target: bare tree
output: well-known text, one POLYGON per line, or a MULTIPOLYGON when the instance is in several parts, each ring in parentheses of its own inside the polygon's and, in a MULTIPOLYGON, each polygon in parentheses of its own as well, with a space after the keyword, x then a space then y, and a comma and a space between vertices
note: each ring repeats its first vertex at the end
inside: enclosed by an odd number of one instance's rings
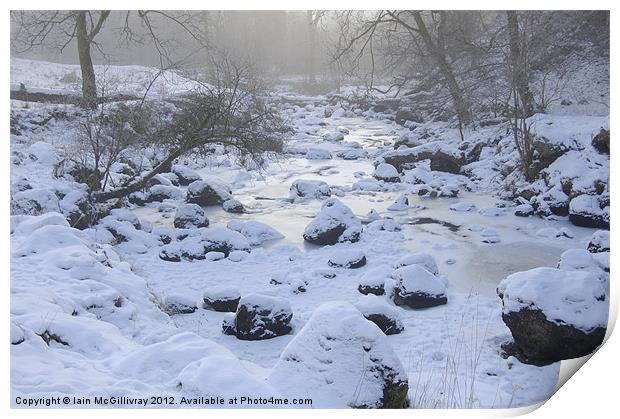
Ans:
POLYGON ((317 45, 317 36, 318 26, 325 14, 325 11, 311 10, 306 10, 306 17, 308 28, 308 39, 309 49, 307 54, 308 60, 308 82, 312 85, 316 85, 317 45))
MULTIPOLYGON (((11 11, 12 26, 15 28, 12 34, 12 48, 18 52, 23 52, 46 45, 50 44, 62 51, 75 40, 76 42, 82 78, 82 92, 84 100, 87 106, 94 107, 97 103, 97 86, 92 57, 93 47, 103 54, 106 54, 96 39, 105 25, 110 20, 111 10, 92 11, 75 10, 73 11, 11 11)), ((194 14, 187 12, 177 12, 146 10, 147 11, 124 12, 123 25, 119 30, 124 40, 128 42, 144 43, 145 39, 149 40, 158 52, 162 61, 169 60, 168 40, 159 35, 152 20, 152 16, 157 16, 180 27, 194 39, 201 43, 205 40, 201 35, 199 26, 194 23, 194 14), (130 18, 134 13, 138 17, 136 22, 130 18), (141 31, 134 26, 141 26, 141 31)))
POLYGON ((189 152, 203 149, 217 145, 223 146, 243 163, 251 161, 260 166, 266 162, 265 158, 282 150, 283 137, 288 130, 277 109, 266 102, 261 93, 261 87, 257 78, 252 77, 251 66, 233 64, 228 59, 210 64, 211 76, 207 82, 196 81, 197 85, 193 92, 174 100, 174 111, 170 117, 161 118, 158 124, 148 124, 147 131, 143 132, 145 138, 165 150, 166 157, 146 174, 119 188, 95 193, 95 199, 99 202, 121 198, 145 188, 149 180, 157 174, 168 170, 174 160, 189 152))
POLYGON ((394 88, 399 92, 403 88, 415 84, 422 85, 431 80, 446 89, 452 102, 452 107, 457 116, 461 127, 471 122, 471 112, 465 88, 459 79, 455 65, 456 59, 450 55, 455 51, 450 49, 451 37, 461 36, 463 33, 452 33, 449 13, 445 11, 424 12, 420 11, 399 11, 383 10, 369 16, 367 12, 362 12, 361 19, 348 12, 341 14, 341 35, 335 57, 336 61, 351 55, 352 67, 359 67, 362 60, 367 59, 369 63, 372 85, 374 81, 379 59, 384 60, 385 69, 393 76, 393 82, 386 93, 394 88), (429 60, 432 67, 421 72, 424 60, 429 60), (397 72, 401 75, 394 77, 397 72))

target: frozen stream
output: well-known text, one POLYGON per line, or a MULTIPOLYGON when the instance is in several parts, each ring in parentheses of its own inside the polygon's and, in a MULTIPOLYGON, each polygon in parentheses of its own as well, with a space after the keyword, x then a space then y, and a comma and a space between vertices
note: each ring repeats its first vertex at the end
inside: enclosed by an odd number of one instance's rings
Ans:
MULTIPOLYGON (((362 219, 372 208, 385 218, 392 218, 401 223, 408 250, 430 252, 437 260, 442 271, 447 274, 454 289, 463 292, 474 292, 494 297, 496 284, 509 274, 541 266, 555 266, 562 252, 570 248, 583 247, 591 235, 591 230, 573 226, 567 221, 550 221, 533 217, 525 218, 513 216, 510 209, 495 208, 496 199, 488 194, 461 191, 458 198, 421 198, 415 194, 408 193, 410 210, 396 212, 386 210, 403 191, 375 192, 351 191, 337 197, 362 219), (574 234, 574 238, 550 238, 537 235, 540 229, 549 228, 567 228, 574 234), (478 210, 467 212, 450 211, 449 206, 460 201, 472 202, 478 210), (491 244, 482 242, 482 229, 491 229, 497 231, 500 242, 491 244), (416 209, 417 204, 423 205, 424 209, 416 209)), ((209 168, 198 171, 204 178, 217 178, 232 185, 234 197, 244 204, 247 210, 246 214, 230 214, 217 207, 204 208, 213 226, 225 226, 230 219, 256 220, 274 227, 286 237, 282 240, 268 243, 265 247, 286 243, 298 246, 306 251, 314 251, 316 246, 305 243, 302 236, 304 228, 318 212, 322 201, 312 200, 292 203, 288 198, 289 187, 295 179, 323 180, 333 187, 341 187, 346 190, 363 175, 369 176, 373 173, 372 156, 382 149, 391 149, 397 134, 395 125, 380 121, 369 121, 359 117, 347 118, 328 118, 329 128, 346 127, 349 131, 343 142, 328 142, 310 134, 302 144, 329 150, 335 157, 328 160, 309 160, 303 157, 286 157, 268 166, 258 179, 239 180, 246 172, 225 168, 209 168), (369 159, 345 160, 334 155, 339 151, 353 149, 347 145, 354 142, 369 152, 369 159)), ((172 225, 173 212, 161 213, 150 207, 142 207, 135 210, 138 216, 158 224, 172 225)), ((395 261, 402 255, 394 255, 395 261)))

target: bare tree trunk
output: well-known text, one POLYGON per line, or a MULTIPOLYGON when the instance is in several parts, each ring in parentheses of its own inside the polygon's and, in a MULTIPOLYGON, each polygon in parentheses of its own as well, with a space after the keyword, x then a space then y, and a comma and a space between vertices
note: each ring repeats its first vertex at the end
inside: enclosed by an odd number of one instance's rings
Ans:
POLYGON ((434 60, 437 64, 442 75, 445 80, 447 88, 453 100, 456 112, 458 116, 460 125, 467 124, 471 121, 471 115, 463 90, 458 83, 455 76, 452 68, 448 62, 445 52, 440 46, 434 42, 419 11, 413 13, 417 28, 425 44, 434 60))
POLYGON ((529 126, 526 119, 534 113, 533 99, 527 79, 527 71, 525 46, 521 42, 516 11, 507 11, 507 17, 509 37, 511 82, 513 102, 514 107, 513 112, 513 124, 512 128, 516 147, 519 154, 520 160, 526 180, 530 182, 534 180, 537 174, 532 166, 534 159, 534 153, 532 137, 529 126))
POLYGON ((125 197, 130 194, 139 191, 147 186, 149 180, 158 174, 170 169, 169 168, 173 161, 187 151, 187 147, 181 146, 175 150, 147 174, 135 182, 121 188, 106 192, 99 192, 94 194, 96 201, 101 203, 111 199, 117 199, 125 197))
POLYGON ((78 52, 79 59, 82 77, 82 87, 83 97, 87 105, 88 106, 92 107, 96 106, 97 98, 97 94, 95 74, 90 51, 91 41, 86 24, 86 11, 78 11, 76 18, 76 32, 78 52))
POLYGON ((507 11, 507 17, 510 47, 510 54, 512 69, 512 82, 520 97, 521 106, 524 117, 528 117, 534 114, 534 103, 533 96, 530 90, 527 77, 526 58, 526 52, 522 47, 521 43, 518 23, 518 19, 516 11, 507 11))
POLYGON ((314 12, 309 10, 308 9, 306 16, 307 16, 309 49, 308 52, 308 81, 313 87, 316 83, 316 26, 314 12))

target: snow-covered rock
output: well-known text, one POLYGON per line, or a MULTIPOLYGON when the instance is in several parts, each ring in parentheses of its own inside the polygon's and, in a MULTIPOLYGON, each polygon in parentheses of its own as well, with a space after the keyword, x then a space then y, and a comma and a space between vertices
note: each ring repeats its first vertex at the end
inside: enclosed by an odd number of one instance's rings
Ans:
POLYGON ((11 200, 11 214, 38 215, 49 212, 59 212, 59 198, 51 191, 44 188, 33 188, 14 193, 11 200))
POLYGON ((251 247, 247 238, 240 233, 226 228, 217 227, 217 228, 200 229, 199 236, 205 248, 206 252, 219 252, 224 253, 227 257, 230 252, 237 250, 249 251, 251 247))
POLYGON ((449 209, 454 211, 461 212, 467 212, 474 211, 476 208, 475 204, 468 202, 463 201, 450 205, 449 209))
POLYGON ((314 399, 314 407, 325 408, 359 407, 372 408, 402 408, 408 406, 407 392, 408 386, 407 375, 403 366, 379 328, 374 324, 365 319, 359 311, 349 303, 341 302, 327 302, 318 307, 301 331, 297 334, 284 350, 268 377, 268 383, 275 387, 284 394, 293 396, 301 393, 314 399))
POLYGON ((525 363, 546 364, 577 357, 588 355, 603 342, 607 324, 609 299, 603 286, 595 274, 585 271, 567 271, 551 268, 542 267, 510 275, 498 285, 497 292, 502 300, 502 318, 511 331, 514 341, 513 354, 525 363))
POLYGON ((332 196, 331 195, 330 187, 326 182, 318 180, 307 180, 299 179, 294 181, 289 190, 289 195, 292 200, 307 199, 320 199, 332 196))
POLYGON ((361 220, 354 215, 350 208, 345 205, 335 198, 331 198, 324 202, 319 212, 312 222, 305 228, 303 236, 305 240, 311 243, 319 245, 332 245, 341 242, 357 242, 362 231, 362 225, 361 220))
POLYGON ((171 171, 173 173, 177 176, 179 184, 183 186, 187 186, 196 181, 202 180, 201 176, 198 173, 186 166, 181 164, 176 164, 172 166, 171 171))
POLYGON ((570 249, 563 252, 558 263, 558 269, 567 271, 574 270, 583 270, 598 273, 599 269, 598 263, 596 262, 591 253, 584 249, 570 249))
POLYGON ((230 220, 227 225, 227 228, 238 232, 248 239, 251 246, 258 246, 266 242, 277 240, 284 238, 284 235, 283 235, 269 225, 253 220, 248 221, 234 220, 230 220))
POLYGON ((384 264, 373 268, 364 273, 359 282, 358 291, 365 295, 371 294, 378 295, 385 295, 385 283, 388 278, 389 280, 392 270, 388 265, 384 264))
POLYGON ((392 277, 396 282, 394 286, 394 303, 401 306, 407 306, 416 309, 426 308, 446 304, 447 300, 445 283, 420 265, 416 265, 405 266, 397 269, 392 273, 392 277))
POLYGON ((382 155, 383 160, 397 168, 400 173, 407 169, 413 168, 414 164, 423 160, 430 159, 430 169, 434 171, 439 171, 453 173, 459 173, 462 165, 465 163, 465 154, 452 145, 441 141, 434 141, 411 148, 400 149, 388 152, 382 155))
POLYGON ((220 312, 236 312, 241 296, 239 291, 237 288, 229 286, 219 286, 217 287, 213 287, 206 291, 203 296, 204 308, 220 312))
POLYGON ((401 258, 396 262, 395 267, 397 269, 406 266, 417 265, 421 266, 434 275, 439 275, 439 270, 436 262, 433 256, 427 253, 420 252, 416 253, 410 254, 401 258))
POLYGON ((588 244, 587 250, 592 253, 609 252, 610 248, 610 235, 609 231, 600 230, 593 233, 593 234, 588 244))
POLYGON ((433 177, 431 172, 422 167, 417 167, 412 169, 404 171, 403 182, 415 185, 422 184, 429 184, 433 181, 433 177))
POLYGON ((389 206, 388 209, 390 211, 406 211, 409 207, 409 202, 408 198, 406 194, 402 194, 396 199, 394 203, 389 206))
POLYGON ((196 204, 186 204, 179 207, 176 211, 174 221, 175 228, 191 228, 208 227, 209 221, 205 214, 203 208, 196 204))
POLYGON ((232 197, 230 187, 224 183, 213 179, 207 180, 198 180, 191 183, 187 189, 187 202, 197 204, 201 206, 212 206, 221 204, 233 198, 232 197))
POLYGON ((521 204, 516 207, 515 206, 514 215, 522 217, 527 217, 532 215, 536 212, 531 204, 524 203, 526 204, 521 204))
POLYGON ((387 182, 400 182, 400 177, 398 172, 396 168, 390 164, 384 163, 380 163, 375 169, 373 175, 376 179, 387 182))
POLYGON ((575 225, 583 227, 598 228, 609 229, 609 208, 601 209, 599 199, 595 196, 583 194, 571 199, 569 206, 569 220, 575 225))
POLYGON ((245 340, 259 340, 268 339, 287 334, 292 330, 289 324, 293 316, 293 313, 289 302, 282 298, 259 294, 250 294, 241 298, 238 304, 235 316, 234 329, 235 335, 238 339, 245 340))
POLYGON ((378 231, 397 232, 402 230, 401 226, 395 221, 391 219, 381 219, 370 222, 366 227, 366 231, 373 232, 378 231))
POLYGON ((165 306, 165 311, 169 314, 188 314, 192 313, 196 311, 197 307, 196 301, 190 298, 183 295, 174 294, 170 294, 165 296, 164 302, 165 306))
POLYGON ((235 199, 228 199, 222 203, 222 208, 227 212, 237 214, 241 214, 245 212, 245 208, 241 202, 235 199))
POLYGON ((320 148, 308 148, 307 153, 306 151, 305 157, 310 160, 327 160, 332 158, 331 154, 328 150, 320 148))
MULTIPOLYGON (((175 381, 183 391, 196 396, 194 397, 215 398, 221 397, 226 400, 243 395, 251 399, 279 397, 278 392, 266 383, 264 379, 255 372, 257 367, 246 361, 241 361, 228 349, 211 341, 205 340, 201 346, 196 345, 196 350, 200 349, 199 359, 186 365, 179 374, 175 381)), ((182 357, 183 352, 167 351, 171 357, 182 357)), ((175 363, 175 359, 169 361, 166 357, 166 362, 154 363, 157 365, 162 364, 175 363)), ((161 356, 168 354, 164 351, 161 356)), ((195 357, 192 350, 191 355, 195 357)))
POLYGON ((355 305, 360 311, 366 319, 374 323, 387 335, 391 335, 401 333, 404 329, 398 310, 394 307, 388 304, 383 298, 372 295, 366 295, 358 300, 355 305))
POLYGON ((339 268, 355 269, 366 265, 367 261, 365 254, 359 250, 337 250, 329 257, 328 264, 329 266, 339 268))
POLYGON ((176 200, 181 200, 185 199, 185 191, 175 186, 169 186, 161 184, 153 186, 149 188, 147 197, 146 198, 146 202, 159 202, 163 201, 167 199, 176 200))

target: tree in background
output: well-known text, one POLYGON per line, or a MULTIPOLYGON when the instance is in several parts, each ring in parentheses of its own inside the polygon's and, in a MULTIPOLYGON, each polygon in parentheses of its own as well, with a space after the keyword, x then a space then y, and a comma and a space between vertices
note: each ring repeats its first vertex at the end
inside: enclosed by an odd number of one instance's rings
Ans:
POLYGON ((118 18, 122 23, 118 29, 120 36, 125 42, 143 44, 147 38, 159 54, 162 65, 166 60, 170 66, 170 52, 169 39, 159 30, 154 22, 154 17, 172 23, 180 28, 198 43, 204 46, 205 40, 197 23, 196 14, 188 12, 146 11, 112 12, 108 10, 92 11, 78 10, 74 11, 11 11, 12 32, 11 43, 14 51, 23 52, 47 45, 63 50, 75 41, 77 49, 82 78, 82 93, 85 104, 92 108, 98 103, 96 78, 92 57, 93 48, 105 54, 97 39, 103 27, 110 21, 112 13, 119 14, 118 18))

